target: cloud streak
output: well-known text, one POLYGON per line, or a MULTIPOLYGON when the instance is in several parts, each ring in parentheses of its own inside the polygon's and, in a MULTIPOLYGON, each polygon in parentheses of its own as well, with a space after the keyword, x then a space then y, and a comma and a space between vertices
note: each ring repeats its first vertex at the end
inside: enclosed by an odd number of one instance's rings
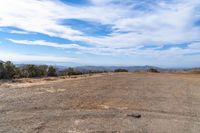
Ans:
POLYGON ((6 60, 8 60, 16 62, 32 62, 36 61, 39 62, 37 61, 42 62, 67 62, 76 61, 76 59, 75 58, 65 57, 58 56, 42 55, 32 55, 28 54, 16 53, 5 52, 1 52, 0 55, 0 60, 8 61, 6 60))
POLYGON ((82 52, 95 54, 100 55, 135 55, 146 56, 157 57, 159 56, 160 58, 165 57, 183 56, 184 55, 196 53, 200 53, 199 49, 200 47, 200 42, 196 42, 190 43, 188 44, 187 48, 180 48, 176 46, 169 48, 170 49, 159 50, 161 47, 160 46, 152 48, 142 49, 140 47, 136 48, 115 48, 97 47, 85 47, 75 44, 62 44, 49 42, 42 40, 33 41, 27 40, 20 40, 6 39, 16 44, 25 45, 32 45, 47 46, 56 48, 69 49, 74 49, 82 52))

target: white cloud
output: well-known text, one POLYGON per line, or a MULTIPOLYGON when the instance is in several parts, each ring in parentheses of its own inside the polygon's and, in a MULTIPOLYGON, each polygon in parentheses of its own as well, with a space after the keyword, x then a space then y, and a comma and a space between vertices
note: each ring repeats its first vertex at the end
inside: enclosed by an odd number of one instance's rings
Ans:
POLYGON ((16 62, 34 62, 34 61, 38 62, 42 61, 40 62, 67 62, 76 61, 76 59, 75 58, 65 57, 46 55, 33 55, 25 54, 17 53, 5 52, 1 51, 0 54, 0 60, 8 61, 6 60, 8 60, 16 62))
POLYGON ((89 43, 96 46, 100 45, 108 47, 131 47, 148 45, 150 42, 159 45, 163 45, 163 43, 179 43, 198 40, 200 35, 200 28, 195 27, 192 25, 195 18, 195 10, 200 4, 198 0, 187 1, 187 0, 171 2, 161 1, 156 4, 151 5, 153 11, 146 12, 142 10, 136 9, 134 7, 143 4, 144 8, 148 8, 150 5, 144 2, 142 3, 138 1, 129 1, 124 2, 119 0, 120 4, 113 4, 114 0, 90 0, 93 4, 89 6, 78 6, 66 5, 58 1, 47 0, 43 1, 35 0, 19 0, 15 2, 12 0, 1 1, 0 8, 0 26, 12 26, 31 32, 36 32, 67 39, 89 43), (115 30, 111 35, 112 36, 102 37, 87 36, 80 31, 73 29, 67 25, 61 25, 60 23, 64 19, 79 19, 99 22, 103 24, 111 24, 115 30))
POLYGON ((187 46, 189 47, 184 49, 182 48, 176 47, 172 47, 168 49, 164 50, 158 50, 159 48, 163 48, 159 46, 155 48, 145 49, 140 49, 140 47, 132 48, 116 48, 98 47, 85 47, 75 44, 62 44, 49 42, 42 40, 31 41, 29 40, 21 40, 7 39, 10 41, 16 44, 29 45, 36 45, 53 47, 57 48, 68 49, 75 49, 82 52, 95 54, 100 55, 138 55, 142 56, 161 57, 168 57, 181 56, 186 54, 190 54, 199 52, 199 50, 200 46, 198 42, 196 43, 192 43, 187 46))
POLYGON ((42 40, 37 40, 33 41, 27 40, 22 40, 6 39, 9 41, 16 44, 29 45, 35 45, 46 46, 58 48, 67 49, 74 49, 78 50, 82 52, 95 54, 100 55, 98 54, 105 55, 112 55, 119 54, 124 51, 120 49, 114 49, 102 47, 87 47, 81 46, 77 44, 61 44, 57 43, 49 42, 42 40))
POLYGON ((59 4, 49 0, 44 1, 34 0, 20 0, 16 2, 13 2, 13 0, 8 0, 6 1, 1 1, 0 8, 0 26, 11 26, 19 28, 27 31, 43 33, 52 36, 57 36, 66 34, 66 36, 76 35, 80 35, 82 34, 78 31, 71 29, 70 27, 64 26, 57 24, 58 20, 59 19, 63 18, 63 13, 61 13, 66 11, 63 6, 59 4))
MULTIPOLYGON (((100 55, 110 55, 117 58, 121 56, 121 55, 125 55, 128 56, 130 61, 124 63, 120 61, 119 60, 118 64, 124 64, 128 63, 130 65, 154 65, 168 67, 183 67, 183 66, 187 67, 198 66, 197 64, 200 63, 198 56, 199 57, 200 57, 199 50, 199 43, 192 43, 188 45, 188 48, 173 47, 161 51, 156 49, 161 47, 145 49, 135 48, 120 49, 112 48, 97 47, 91 48, 85 47, 81 47, 74 45, 53 43, 42 40, 33 41, 25 40, 15 40, 9 39, 9 41, 11 41, 16 44, 31 45, 37 45, 48 46, 57 48, 61 48, 65 49, 72 48, 79 50, 82 53, 90 53, 100 55), (178 64, 176 63, 179 62, 178 64)), ((0 52, 0 60, 9 60, 21 62, 28 61, 30 62, 33 61, 57 62, 82 62, 82 63, 86 61, 81 60, 81 56, 78 61, 76 58, 65 57, 49 56, 42 55, 40 56, 36 55, 18 54, 0 52)), ((108 65, 114 62, 107 62, 108 65)), ((93 62, 89 62, 92 63, 99 63, 95 61, 93 62)), ((116 64, 118 62, 115 62, 115 66, 116 64)))
POLYGON ((11 30, 10 33, 15 34, 29 34, 31 32, 21 31, 15 30, 11 30))
POLYGON ((194 42, 196 43, 191 43, 189 46, 190 49, 194 49, 199 50, 200 53, 200 42, 194 42))
POLYGON ((83 48, 83 47, 76 44, 61 44, 50 42, 49 42, 42 40, 37 40, 33 41, 27 40, 21 40, 7 39, 8 40, 16 44, 20 44, 31 45, 35 45, 48 46, 57 48, 70 49, 75 48, 79 49, 83 48))

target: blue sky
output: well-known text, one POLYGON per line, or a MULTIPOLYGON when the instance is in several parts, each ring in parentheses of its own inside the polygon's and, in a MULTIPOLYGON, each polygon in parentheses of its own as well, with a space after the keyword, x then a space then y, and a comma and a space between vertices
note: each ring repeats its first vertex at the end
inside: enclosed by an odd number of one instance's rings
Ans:
POLYGON ((12 0, 1 1, 0 8, 0 60, 10 60, 16 63, 34 63, 60 65, 102 65, 106 66, 113 65, 127 66, 138 65, 150 65, 164 67, 200 67, 200 0, 19 0, 14 2, 12 0))

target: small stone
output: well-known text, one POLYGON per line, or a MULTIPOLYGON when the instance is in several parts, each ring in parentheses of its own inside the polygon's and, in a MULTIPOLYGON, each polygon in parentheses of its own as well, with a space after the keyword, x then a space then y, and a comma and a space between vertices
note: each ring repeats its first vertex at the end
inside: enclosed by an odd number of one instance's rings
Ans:
POLYGON ((131 114, 127 114, 128 117, 141 118, 141 114, 137 113, 133 113, 131 114))

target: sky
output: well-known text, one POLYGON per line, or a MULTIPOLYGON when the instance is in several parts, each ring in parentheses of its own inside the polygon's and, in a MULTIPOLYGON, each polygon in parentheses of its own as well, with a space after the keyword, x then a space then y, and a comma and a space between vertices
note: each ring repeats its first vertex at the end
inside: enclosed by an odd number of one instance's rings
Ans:
POLYGON ((19 0, 15 1, 11 0, 0 0, 0 60, 10 60, 16 63, 33 63, 59 65, 72 66, 80 65, 109 66, 138 66, 147 65, 163 67, 200 67, 200 0, 19 0))

